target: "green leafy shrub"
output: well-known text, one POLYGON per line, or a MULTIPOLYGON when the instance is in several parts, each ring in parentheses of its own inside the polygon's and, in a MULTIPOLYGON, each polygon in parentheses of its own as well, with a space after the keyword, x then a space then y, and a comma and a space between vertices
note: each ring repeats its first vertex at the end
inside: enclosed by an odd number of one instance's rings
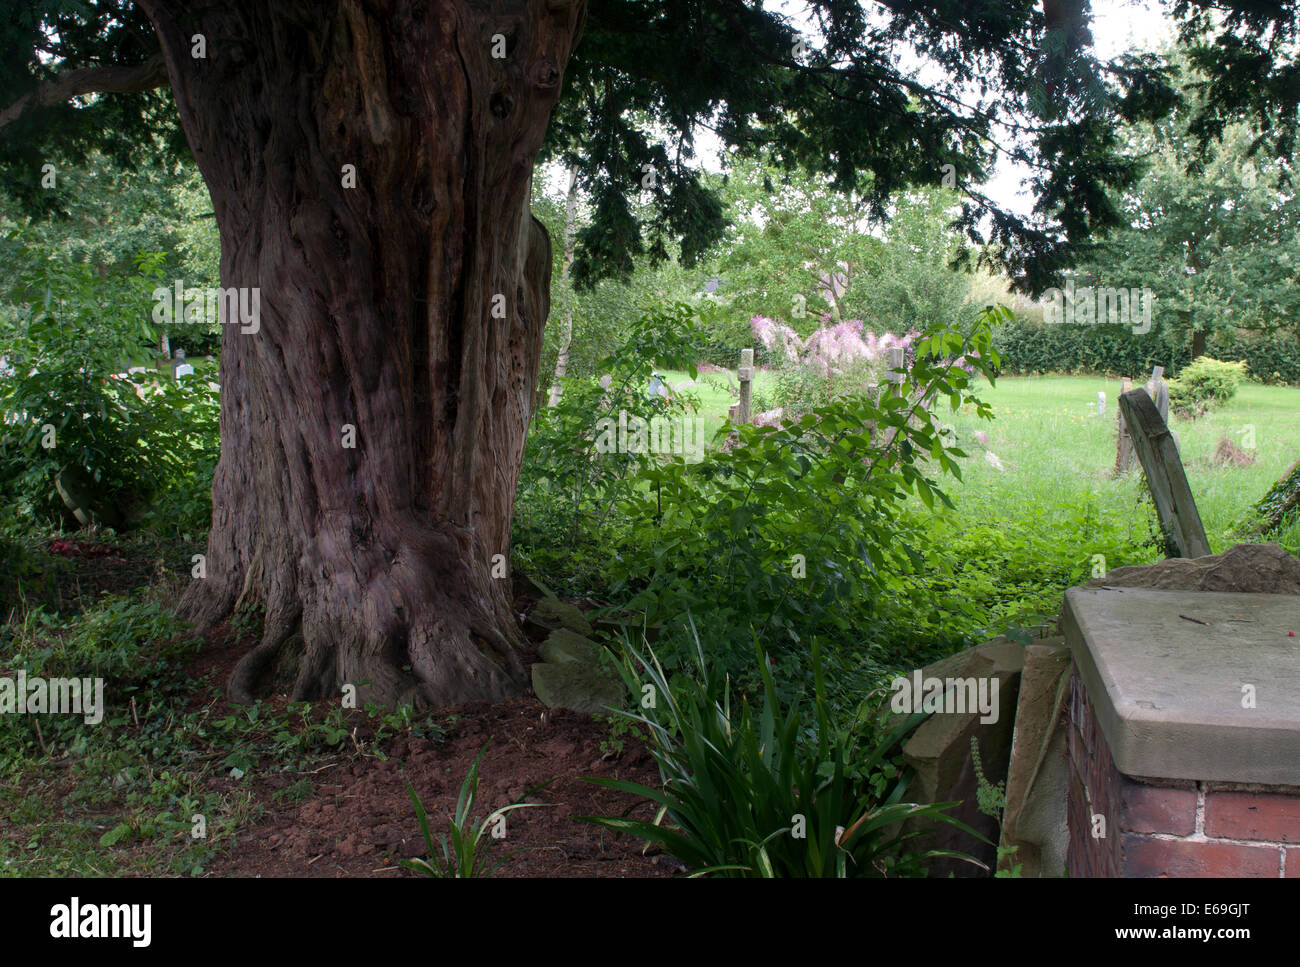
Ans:
POLYGON ((595 784, 644 797, 660 807, 655 822, 619 817, 584 817, 587 821, 659 844, 698 876, 716 874, 736 877, 872 877, 920 873, 925 858, 956 854, 933 851, 915 856, 906 852, 906 840, 917 833, 900 833, 903 821, 921 819, 961 824, 944 813, 951 803, 918 805, 905 800, 909 776, 885 769, 891 751, 927 716, 917 713, 882 738, 870 700, 848 727, 834 726, 825 693, 819 649, 813 645, 812 665, 816 678, 812 728, 808 730, 796 702, 784 708, 761 648, 754 643, 764 691, 761 710, 753 711, 747 698, 734 705, 731 682, 710 676, 697 638, 695 673, 670 682, 652 649, 647 660, 628 646, 621 672, 633 695, 652 694, 656 699, 638 713, 624 713, 650 733, 650 749, 663 777, 661 789, 618 779, 588 779, 595 784))
MULTIPOLYGON (((1155 365, 1164 366, 1169 373, 1178 373, 1194 361, 1187 339, 1156 321, 1149 333, 1137 334, 1121 326, 1052 325, 1020 316, 996 327, 993 343, 1002 360, 999 374, 1097 373, 1121 377, 1144 378, 1155 365)), ((1225 328, 1210 332, 1206 347, 1209 356, 1245 361, 1249 374, 1264 383, 1300 384, 1300 337, 1281 329, 1263 332, 1225 328)))
POLYGON ((976 375, 953 362, 965 354, 987 370, 997 359, 989 355, 987 319, 979 321, 967 335, 951 330, 932 331, 917 344, 916 360, 902 394, 875 401, 865 396, 844 396, 780 426, 738 426, 736 445, 721 446, 726 428, 703 464, 672 461, 644 465, 638 476, 645 486, 631 488, 619 507, 630 526, 629 543, 611 554, 605 569, 613 581, 610 591, 652 624, 673 622, 688 611, 707 616, 706 626, 730 629, 757 628, 778 660, 786 652, 804 653, 807 641, 819 634, 861 643, 862 618, 898 576, 922 570, 925 522, 906 513, 908 499, 915 495, 926 509, 949 502, 936 477, 947 473, 960 480, 958 460, 966 455, 942 430, 929 402, 941 399, 954 409, 968 405, 987 418, 989 409, 972 394, 976 375))
POLYGON ((133 455, 137 474, 147 487, 151 498, 141 514, 143 525, 163 534, 197 534, 206 532, 212 517, 211 495, 212 481, 220 451, 220 412, 219 393, 196 366, 196 373, 180 380, 165 379, 146 388, 145 403, 136 413, 137 447, 133 455))
MULTIPOLYGON (((731 369, 737 365, 742 350, 754 348, 754 339, 749 322, 742 314, 734 311, 712 313, 706 316, 700 328, 700 345, 696 361, 731 369)), ((764 362, 764 351, 761 347, 755 352, 756 364, 764 362)))
POLYGON ((1222 362, 1208 357, 1202 356, 1183 369, 1177 379, 1169 382, 1169 394, 1171 409, 1193 418, 1221 405, 1231 398, 1246 375, 1246 364, 1242 362, 1222 362))
POLYGON ((1283 475, 1256 504, 1254 509, 1262 525, 1262 532, 1266 535, 1272 535, 1288 524, 1294 522, 1300 514, 1300 461, 1290 467, 1283 475))
POLYGON ((984 773, 977 737, 971 736, 971 751, 977 786, 977 807, 981 813, 997 821, 999 828, 999 844, 997 848, 997 865, 996 878, 1021 878, 1022 864, 1008 865, 1007 869, 1002 869, 1003 861, 1012 858, 1018 850, 1017 846, 1008 847, 1002 846, 1000 832, 1004 824, 1006 804, 1006 780, 1004 779, 995 784, 989 781, 984 773))
POLYGON ((559 404, 539 408, 529 434, 517 492, 513 528, 516 557, 528 570, 548 574, 561 569, 590 591, 606 561, 608 548, 625 522, 614 513, 619 499, 634 487, 638 470, 661 459, 654 453, 597 452, 603 421, 664 419, 674 423, 689 419, 698 402, 689 393, 675 393, 669 398, 648 393, 649 379, 658 367, 686 369, 694 378, 700 309, 682 303, 651 304, 629 328, 625 341, 608 354, 596 368, 606 376, 603 382, 594 377, 565 378, 559 404))
POLYGON ((1227 330, 1213 333, 1207 345, 1208 353, 1216 358, 1227 358, 1243 361, 1252 379, 1271 384, 1300 384, 1300 335, 1279 328, 1273 331, 1263 333, 1237 330, 1227 330))
MULTIPOLYGON (((0 493, 40 519, 71 521, 53 483, 60 471, 78 468, 94 485, 97 497, 105 504, 182 530, 202 530, 210 520, 210 485, 219 445, 217 395, 200 373, 178 382, 151 372, 123 374, 131 361, 153 351, 144 286, 102 280, 86 265, 45 260, 18 276, 4 293, 17 314, 0 341, 0 356, 8 359, 11 372, 0 378, 0 493)), ((156 273, 149 258, 140 261, 147 279, 156 273)))

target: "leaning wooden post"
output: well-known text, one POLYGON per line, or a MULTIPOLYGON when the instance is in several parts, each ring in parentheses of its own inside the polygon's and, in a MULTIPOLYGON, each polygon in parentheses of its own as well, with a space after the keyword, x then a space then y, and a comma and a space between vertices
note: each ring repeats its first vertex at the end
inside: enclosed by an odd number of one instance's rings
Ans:
POLYGON ((1150 396, 1144 390, 1134 390, 1121 395, 1119 403, 1129 430, 1135 451, 1142 466, 1153 498, 1162 532, 1167 536, 1176 556, 1191 558, 1209 555, 1211 551, 1176 445, 1165 421, 1161 416, 1150 396))
MULTIPOLYGON (((1117 406, 1117 452, 1115 468, 1115 476, 1122 476, 1130 471, 1132 466, 1133 454, 1133 444, 1125 420, 1122 406, 1117 406)), ((1121 384, 1121 395, 1132 391, 1132 379, 1124 377, 1121 384)))
POLYGON ((754 349, 742 349, 738 373, 740 390, 740 397, 735 420, 736 424, 747 424, 751 421, 752 413, 752 382, 754 378, 754 349))

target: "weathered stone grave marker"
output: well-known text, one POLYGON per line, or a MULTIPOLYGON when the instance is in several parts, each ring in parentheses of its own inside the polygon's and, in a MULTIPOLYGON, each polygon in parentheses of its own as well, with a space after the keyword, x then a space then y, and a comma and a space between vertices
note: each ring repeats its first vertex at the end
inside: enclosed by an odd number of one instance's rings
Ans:
POLYGON ((1168 384, 1163 378, 1163 366, 1154 366, 1151 377, 1144 388, 1153 401, 1161 419, 1167 423, 1169 415, 1169 395, 1168 384))
POLYGON ((904 369, 905 361, 904 349, 900 347, 895 347, 888 350, 887 369, 884 378, 890 384, 887 390, 887 395, 902 395, 905 374, 899 370, 904 369))
POLYGON ((183 349, 177 349, 171 366, 173 379, 178 379, 186 375, 194 374, 194 369, 192 365, 186 362, 185 353, 183 349))

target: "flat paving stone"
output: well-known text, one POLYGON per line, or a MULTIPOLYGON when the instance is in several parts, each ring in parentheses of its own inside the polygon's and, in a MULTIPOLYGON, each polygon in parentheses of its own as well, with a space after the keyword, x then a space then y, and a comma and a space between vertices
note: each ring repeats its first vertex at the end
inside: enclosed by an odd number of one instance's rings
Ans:
POLYGON ((1072 587, 1066 592, 1062 627, 1118 769, 1127 776, 1300 786, 1300 596, 1288 595, 1072 587), (1254 708, 1243 707, 1244 685, 1254 686, 1254 708))

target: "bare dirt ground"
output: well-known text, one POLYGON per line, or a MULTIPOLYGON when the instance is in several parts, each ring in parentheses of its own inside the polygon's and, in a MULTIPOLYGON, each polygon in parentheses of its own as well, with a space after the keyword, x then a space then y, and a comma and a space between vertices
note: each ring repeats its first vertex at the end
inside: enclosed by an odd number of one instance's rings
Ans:
POLYGON ((677 864, 665 855, 643 855, 644 844, 579 820, 579 815, 629 815, 652 819, 652 807, 644 801, 582 781, 582 777, 612 777, 654 784, 658 776, 647 750, 630 738, 621 754, 601 755, 600 746, 608 729, 588 717, 556 709, 543 721, 544 708, 533 698, 497 704, 464 706, 451 716, 446 741, 435 743, 423 738, 397 738, 386 761, 370 759, 328 767, 319 774, 314 796, 287 806, 271 798, 289 779, 269 777, 258 791, 266 812, 256 826, 239 835, 227 854, 211 863, 208 876, 338 877, 415 875, 398 866, 402 858, 423 857, 426 851, 405 783, 409 781, 425 806, 435 838, 446 831, 466 773, 486 741, 492 740, 481 762, 477 817, 522 798, 545 805, 513 811, 506 816, 506 838, 493 843, 491 857, 513 856, 493 875, 511 877, 638 877, 671 875, 677 864))
MULTIPOLYGON (((269 775, 256 780, 255 795, 265 811, 255 826, 240 833, 231 847, 208 866, 208 877, 393 877, 417 875, 399 866, 401 860, 427 855, 406 783, 410 782, 426 810, 434 840, 447 833, 465 776, 483 746, 475 820, 520 799, 540 805, 511 811, 506 817, 506 837, 492 843, 490 857, 511 857, 492 875, 506 877, 663 877, 681 871, 678 862, 640 841, 582 821, 581 816, 627 816, 652 820, 654 806, 642 799, 585 782, 585 778, 616 778, 658 786, 658 771, 646 747, 630 735, 611 743, 608 724, 564 709, 548 710, 532 696, 499 703, 480 703, 441 711, 436 718, 446 734, 442 741, 399 735, 384 751, 388 761, 369 757, 330 764, 313 776, 314 794, 297 803, 275 795, 289 785, 292 777, 269 775)), ((194 678, 222 684, 243 652, 222 627, 216 628, 189 670, 194 678)))

